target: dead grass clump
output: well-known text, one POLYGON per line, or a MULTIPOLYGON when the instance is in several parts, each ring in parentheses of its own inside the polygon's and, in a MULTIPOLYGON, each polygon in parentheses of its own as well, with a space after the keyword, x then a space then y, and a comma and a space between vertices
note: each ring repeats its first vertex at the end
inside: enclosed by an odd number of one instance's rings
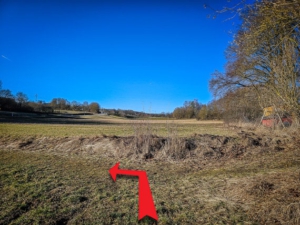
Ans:
POLYGON ((22 148, 27 146, 33 143, 33 139, 31 138, 32 139, 28 139, 20 142, 19 144, 19 148, 22 148))
POLYGON ((294 203, 290 203, 283 211, 283 213, 284 217, 283 217, 285 221, 289 221, 291 225, 292 224, 300 224, 300 202, 292 202, 294 203))
POLYGON ((260 197, 263 196, 267 195, 268 194, 274 190, 274 184, 270 183, 266 181, 263 181, 259 183, 254 185, 251 189, 250 192, 251 195, 255 195, 260 197))
POLYGON ((141 121, 135 122, 132 126, 134 133, 132 145, 132 149, 135 153, 137 155, 141 155, 146 159, 150 159, 154 158, 152 153, 154 150, 152 147, 155 140, 154 140, 156 136, 157 130, 151 125, 149 121, 143 120, 141 121))
POLYGON ((193 140, 175 137, 171 137, 166 139, 166 144, 158 156, 160 158, 165 158, 169 160, 180 160, 188 158, 192 156, 192 151, 197 147, 193 141, 193 140))
POLYGON ((156 159, 170 159, 174 160, 184 159, 188 153, 186 150, 190 150, 193 148, 191 143, 188 143, 178 136, 177 127, 174 123, 170 123, 166 122, 165 128, 167 131, 167 137, 157 137, 157 130, 149 120, 136 121, 132 126, 134 133, 133 137, 131 137, 131 140, 127 138, 122 142, 124 146, 121 154, 124 155, 125 152, 126 157, 130 156, 136 159, 143 159, 147 160, 152 159, 156 156, 156 159))

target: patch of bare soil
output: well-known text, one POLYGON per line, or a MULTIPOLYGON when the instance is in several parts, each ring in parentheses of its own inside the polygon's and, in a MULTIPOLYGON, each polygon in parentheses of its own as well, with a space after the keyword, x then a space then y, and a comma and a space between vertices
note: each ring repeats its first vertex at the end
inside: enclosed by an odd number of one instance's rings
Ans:
POLYGON ((299 140, 294 137, 286 136, 258 135, 254 133, 241 131, 237 137, 230 137, 205 134, 201 135, 197 134, 191 137, 186 138, 176 137, 160 137, 152 135, 146 135, 123 137, 114 136, 78 137, 68 137, 62 138, 46 137, 13 138, 9 136, 0 138, 0 148, 6 150, 17 150, 40 151, 44 151, 69 155, 74 154, 79 155, 113 157, 119 159, 123 158, 141 160, 158 160, 181 161, 195 159, 199 162, 203 162, 204 166, 206 161, 222 161, 234 158, 241 159, 245 157, 262 153, 275 152, 280 152, 299 145, 299 140))

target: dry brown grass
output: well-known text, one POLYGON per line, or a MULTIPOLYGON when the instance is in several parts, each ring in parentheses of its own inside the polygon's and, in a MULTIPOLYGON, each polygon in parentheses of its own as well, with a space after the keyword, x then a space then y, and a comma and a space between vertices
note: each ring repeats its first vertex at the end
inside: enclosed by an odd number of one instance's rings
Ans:
MULTIPOLYGON (((120 168, 146 170, 159 218, 159 224, 276 224, 295 225, 300 223, 300 142, 299 135, 254 130, 250 127, 247 132, 239 132, 239 128, 231 131, 236 133, 231 136, 218 136, 218 128, 228 132, 221 124, 182 124, 174 122, 155 123, 135 120, 128 124, 109 124, 106 132, 101 134, 104 125, 68 125, 0 124, 1 128, 0 149, 0 224, 114 224, 137 224, 138 201, 137 196, 137 180, 133 178, 120 177, 115 184, 109 176, 108 169, 118 161, 122 162, 120 168), (196 127, 212 132, 216 129, 215 134, 193 134, 200 130, 188 132, 184 129, 192 129, 196 127), (130 131, 129 135, 115 135, 125 131, 130 131), (162 128, 165 136, 159 136, 162 128)), ((154 224, 153 220, 145 219, 139 224, 154 224)))
POLYGON ((300 129, 299 119, 295 118, 294 117, 292 125, 289 127, 284 127, 283 129, 282 125, 279 124, 273 128, 267 127, 260 124, 259 125, 259 121, 255 122, 243 122, 233 123, 232 122, 231 127, 241 130, 245 130, 255 132, 256 134, 263 135, 268 135, 287 136, 292 137, 299 133, 300 129))
POLYGON ((247 210, 248 214, 252 221, 261 224, 299 224, 300 218, 299 204, 300 190, 300 183, 299 176, 300 170, 294 167, 285 169, 266 171, 263 173, 259 173, 252 176, 240 179, 231 180, 227 185, 227 195, 235 201, 242 203, 247 210))

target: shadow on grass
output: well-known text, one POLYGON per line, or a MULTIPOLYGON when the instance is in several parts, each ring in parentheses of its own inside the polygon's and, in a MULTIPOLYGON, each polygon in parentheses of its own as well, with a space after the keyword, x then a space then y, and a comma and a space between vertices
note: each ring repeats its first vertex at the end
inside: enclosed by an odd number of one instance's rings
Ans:
POLYGON ((81 118, 80 115, 75 115, 67 114, 69 115, 57 114, 48 114, 26 113, 7 113, 2 112, 1 114, 0 112, 0 123, 24 123, 45 124, 64 124, 85 125, 97 125, 106 124, 104 125, 115 124, 110 122, 101 120, 95 120, 91 119, 81 118))

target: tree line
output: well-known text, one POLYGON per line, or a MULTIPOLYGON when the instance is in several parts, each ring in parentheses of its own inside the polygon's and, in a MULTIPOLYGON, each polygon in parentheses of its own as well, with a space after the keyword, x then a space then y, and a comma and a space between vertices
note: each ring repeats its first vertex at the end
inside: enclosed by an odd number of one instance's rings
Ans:
POLYGON ((117 116, 119 117, 123 117, 131 119, 139 118, 156 117, 167 117, 171 118, 172 117, 172 113, 163 113, 165 112, 159 113, 149 113, 137 111, 132 110, 116 109, 103 109, 103 112, 109 115, 117 116))
POLYGON ((235 120, 253 121, 262 116, 262 110, 253 96, 249 95, 245 95, 244 90, 240 90, 233 93, 227 93, 224 97, 214 100, 207 104, 200 104, 197 100, 189 101, 185 101, 183 106, 175 108, 171 116, 176 119, 189 119, 193 118, 199 120, 216 120, 237 121, 235 120))
POLYGON ((4 111, 9 111, 32 112, 39 112, 52 113, 58 110, 70 110, 95 113, 100 113, 100 107, 99 103, 95 102, 90 103, 86 102, 81 103, 76 101, 71 102, 63 98, 53 98, 51 102, 47 103, 43 101, 30 101, 27 95, 22 92, 18 92, 15 97, 9 89, 2 89, 2 83, 0 80, 0 109, 4 111))
POLYGON ((53 98, 51 102, 49 104, 53 110, 66 110, 81 111, 86 112, 99 113, 100 111, 100 106, 97 102, 93 102, 89 104, 86 100, 82 103, 75 101, 73 101, 71 102, 63 98, 53 98))
POLYGON ((18 92, 15 97, 9 89, 2 89, 2 83, 0 80, 0 110, 7 111, 29 112, 52 113, 62 111, 60 110, 80 111, 83 113, 89 112, 92 113, 98 113, 100 112, 109 115, 135 119, 133 118, 158 117, 172 117, 172 113, 161 113, 157 114, 153 113, 138 112, 133 110, 113 109, 106 109, 100 108, 99 103, 95 102, 89 103, 86 101, 82 102, 74 101, 69 101, 63 98, 54 98, 48 103, 39 100, 35 101, 30 101, 27 95, 22 92, 18 92))
MULTIPOLYGON (((201 115, 204 111, 207 106, 201 103, 200 104, 196 98, 195 100, 191 101, 185 101, 182 107, 179 107, 175 108, 172 114, 174 118, 179 119, 188 119, 195 118, 199 119, 201 115)), ((205 118, 204 118, 204 114, 203 117, 200 118, 202 119, 206 119, 206 115, 205 118)))

